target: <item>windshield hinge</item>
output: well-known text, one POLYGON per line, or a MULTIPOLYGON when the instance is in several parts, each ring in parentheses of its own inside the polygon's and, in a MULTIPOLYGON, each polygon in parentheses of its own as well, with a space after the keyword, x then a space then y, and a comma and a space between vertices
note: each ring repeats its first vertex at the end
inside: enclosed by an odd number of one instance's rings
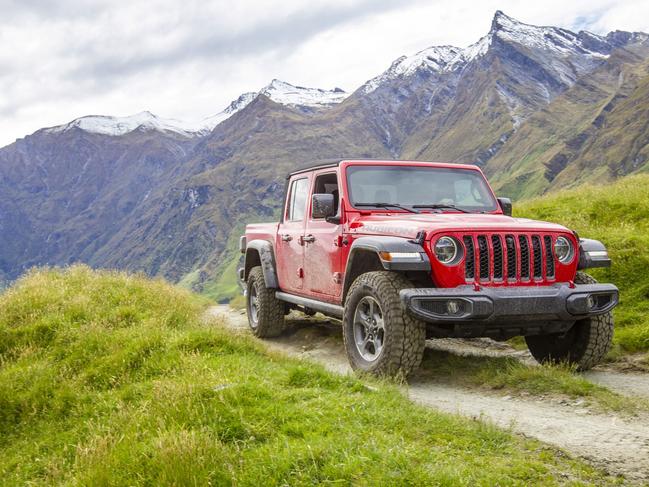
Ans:
POLYGON ((426 239, 426 231, 423 231, 423 230, 418 232, 415 238, 416 239, 409 239, 408 242, 415 244, 417 244, 423 247, 423 245, 426 239))

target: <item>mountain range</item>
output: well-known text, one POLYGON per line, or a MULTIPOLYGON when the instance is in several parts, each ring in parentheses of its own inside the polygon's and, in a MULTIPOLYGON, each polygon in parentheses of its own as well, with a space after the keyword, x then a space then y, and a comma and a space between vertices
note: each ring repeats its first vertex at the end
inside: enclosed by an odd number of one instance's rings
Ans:
POLYGON ((524 24, 499 11, 494 15, 489 33, 467 48, 436 46, 396 60, 385 71, 352 92, 299 87, 275 79, 257 93, 244 93, 226 109, 196 124, 164 119, 147 112, 127 117, 85 116, 58 127, 45 128, 0 149, 0 281, 12 279, 31 266, 81 261, 97 267, 117 267, 158 275, 202 290, 222 278, 236 257, 232 249, 242 225, 250 219, 274 219, 283 196, 285 174, 292 169, 320 159, 350 157, 453 161, 480 164, 499 194, 520 199, 587 182, 606 182, 631 173, 649 171, 649 34, 614 31, 605 36, 524 24))

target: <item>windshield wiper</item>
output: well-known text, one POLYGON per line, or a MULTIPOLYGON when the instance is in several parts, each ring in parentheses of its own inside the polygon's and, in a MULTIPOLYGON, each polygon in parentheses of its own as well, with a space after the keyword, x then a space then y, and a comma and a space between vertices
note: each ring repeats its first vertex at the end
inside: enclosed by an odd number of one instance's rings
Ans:
POLYGON ((413 208, 439 209, 452 209, 465 213, 472 213, 471 211, 455 206, 457 205, 449 204, 425 204, 423 205, 413 205, 413 208))
POLYGON ((354 206, 363 207, 369 207, 369 206, 381 208, 395 208, 402 209, 409 212, 414 213, 419 213, 418 211, 412 208, 397 204, 389 203, 378 202, 374 203, 354 203, 354 206))

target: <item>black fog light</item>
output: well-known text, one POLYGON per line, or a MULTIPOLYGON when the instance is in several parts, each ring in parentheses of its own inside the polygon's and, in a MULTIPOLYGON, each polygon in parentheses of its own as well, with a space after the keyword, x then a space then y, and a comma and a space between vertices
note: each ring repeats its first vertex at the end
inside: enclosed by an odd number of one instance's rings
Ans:
POLYGON ((449 300, 447 303, 447 313, 450 315, 455 315, 461 313, 462 309, 462 303, 456 300, 449 300))
POLYGON ((404 304, 417 314, 431 321, 441 320, 456 321, 475 318, 478 319, 486 318, 493 314, 493 302, 488 296, 470 297, 442 296, 434 295, 432 291, 429 295, 420 295, 408 296, 408 292, 417 293, 417 289, 402 291, 402 299, 404 299, 404 304))
POLYGON ((581 315, 593 313, 599 313, 612 308, 617 302, 617 293, 595 293, 591 294, 578 294, 569 297, 567 301, 567 311, 574 315, 581 315))
POLYGON ((589 309, 592 310, 596 308, 598 304, 597 299, 592 295, 588 295, 587 300, 587 304, 589 309))
POLYGON ((597 294, 595 295, 589 295, 588 303, 590 310, 602 310, 607 308, 616 301, 616 295, 610 294, 597 294))
POLYGON ((467 310, 467 303, 461 299, 442 299, 439 298, 435 299, 423 299, 416 301, 419 308, 439 317, 459 317, 465 314, 467 310))

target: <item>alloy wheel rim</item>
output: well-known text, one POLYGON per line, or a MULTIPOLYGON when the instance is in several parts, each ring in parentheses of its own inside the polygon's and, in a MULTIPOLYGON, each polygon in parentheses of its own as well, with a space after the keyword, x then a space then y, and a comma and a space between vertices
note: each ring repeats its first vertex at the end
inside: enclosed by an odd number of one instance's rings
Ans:
POLYGON ((385 330, 382 310, 377 300, 371 296, 364 296, 358 303, 354 314, 353 327, 354 343, 359 354, 365 361, 370 362, 376 361, 382 353, 384 346, 385 330))
POLYGON ((250 289, 249 301, 248 310, 251 324, 252 328, 257 328, 258 323, 259 309, 259 298, 258 298, 256 285, 252 285, 250 289))

